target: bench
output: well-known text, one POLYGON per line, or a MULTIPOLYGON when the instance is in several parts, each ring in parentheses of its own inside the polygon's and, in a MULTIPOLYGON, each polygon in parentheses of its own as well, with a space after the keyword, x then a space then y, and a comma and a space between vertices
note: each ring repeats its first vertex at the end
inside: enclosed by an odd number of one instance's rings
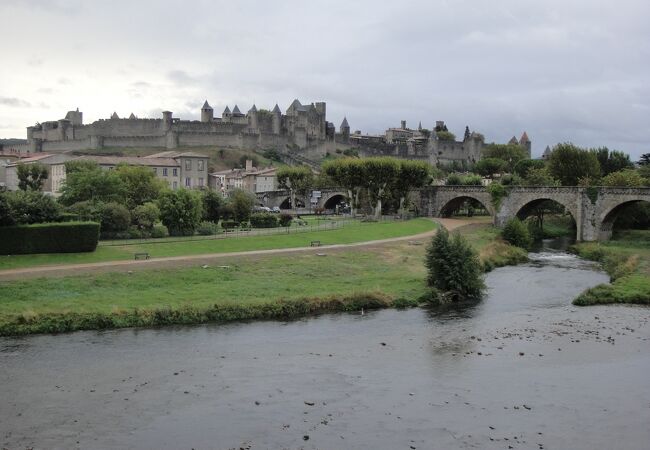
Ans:
POLYGON ((321 242, 319 241, 311 241, 310 246, 313 247, 319 247, 321 246, 321 242))
POLYGON ((145 252, 141 253, 135 253, 134 255, 134 259, 137 260, 144 259, 148 260, 150 257, 149 253, 145 252))

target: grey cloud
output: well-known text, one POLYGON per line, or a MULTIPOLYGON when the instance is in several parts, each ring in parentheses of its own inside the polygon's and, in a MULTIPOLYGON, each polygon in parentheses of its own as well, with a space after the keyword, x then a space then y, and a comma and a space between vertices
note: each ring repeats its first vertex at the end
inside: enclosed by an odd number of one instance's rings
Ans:
POLYGON ((18 98, 10 97, 0 97, 0 105, 3 105, 11 107, 22 108, 30 107, 31 105, 30 103, 24 100, 18 98))

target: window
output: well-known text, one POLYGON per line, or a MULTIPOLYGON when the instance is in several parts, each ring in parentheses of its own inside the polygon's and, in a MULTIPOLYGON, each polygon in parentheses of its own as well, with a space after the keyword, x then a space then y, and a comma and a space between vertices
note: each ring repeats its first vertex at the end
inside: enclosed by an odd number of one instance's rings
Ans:
POLYGON ((197 161, 198 171, 203 171, 204 169, 204 160, 199 160, 197 161))
POLYGON ((157 169, 155 166, 153 169, 154 174, 157 175, 157 169))
POLYGON ((198 178, 198 184, 201 188, 204 184, 204 179, 202 178, 198 178))
POLYGON ((185 180, 185 186, 187 187, 191 187, 191 179, 190 177, 186 177, 185 180))
POLYGON ((173 189, 177 189, 178 187, 178 183, 177 181, 173 181, 173 189))
POLYGON ((168 170, 167 168, 163 168, 163 176, 167 177, 168 175, 168 170))
POLYGON ((178 170, 177 168, 173 168, 173 175, 174 177, 178 176, 178 170))
POLYGON ((192 170, 192 161, 189 159, 188 158, 185 162, 185 170, 188 171, 192 170))

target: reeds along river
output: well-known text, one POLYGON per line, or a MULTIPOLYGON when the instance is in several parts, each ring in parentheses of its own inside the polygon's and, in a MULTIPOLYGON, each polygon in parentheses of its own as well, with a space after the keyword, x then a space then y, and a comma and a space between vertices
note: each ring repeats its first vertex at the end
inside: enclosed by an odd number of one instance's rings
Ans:
POLYGON ((295 321, 90 332, 0 340, 0 448, 153 448, 157 449, 300 448, 407 449, 412 448, 643 449, 650 443, 650 308, 633 306, 572 307, 570 301, 582 290, 608 280, 589 263, 563 253, 543 250, 526 265, 498 269, 486 276, 490 294, 481 303, 444 309, 385 310, 363 314, 335 314, 295 321))

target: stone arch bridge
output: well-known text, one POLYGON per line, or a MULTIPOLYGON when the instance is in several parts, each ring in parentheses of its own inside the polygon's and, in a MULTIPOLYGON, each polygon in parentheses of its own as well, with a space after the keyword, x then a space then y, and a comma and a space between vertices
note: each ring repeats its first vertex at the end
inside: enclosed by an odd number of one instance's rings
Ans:
MULTIPOLYGON (((260 206, 275 207, 279 207, 283 209, 289 208, 290 200, 290 194, 288 190, 279 190, 275 191, 260 192, 256 194, 257 199, 260 206)), ((317 208, 334 209, 336 205, 343 201, 347 201, 347 193, 340 189, 324 189, 319 191, 320 196, 317 203, 311 205, 312 207, 317 208)), ((296 196, 296 202, 306 207, 310 206, 310 197, 296 196)))
POLYGON ((584 241, 606 240, 611 237, 614 222, 624 206, 641 201, 650 202, 650 188, 618 188, 596 187, 592 188, 572 187, 511 187, 508 191, 508 195, 501 199, 497 209, 493 202, 490 194, 484 186, 430 186, 419 191, 420 214, 432 217, 439 217, 451 214, 464 200, 473 199, 481 203, 493 218, 495 226, 502 226, 513 217, 525 218, 533 207, 546 200, 552 200, 562 205, 575 219, 577 231, 577 240, 584 241))

